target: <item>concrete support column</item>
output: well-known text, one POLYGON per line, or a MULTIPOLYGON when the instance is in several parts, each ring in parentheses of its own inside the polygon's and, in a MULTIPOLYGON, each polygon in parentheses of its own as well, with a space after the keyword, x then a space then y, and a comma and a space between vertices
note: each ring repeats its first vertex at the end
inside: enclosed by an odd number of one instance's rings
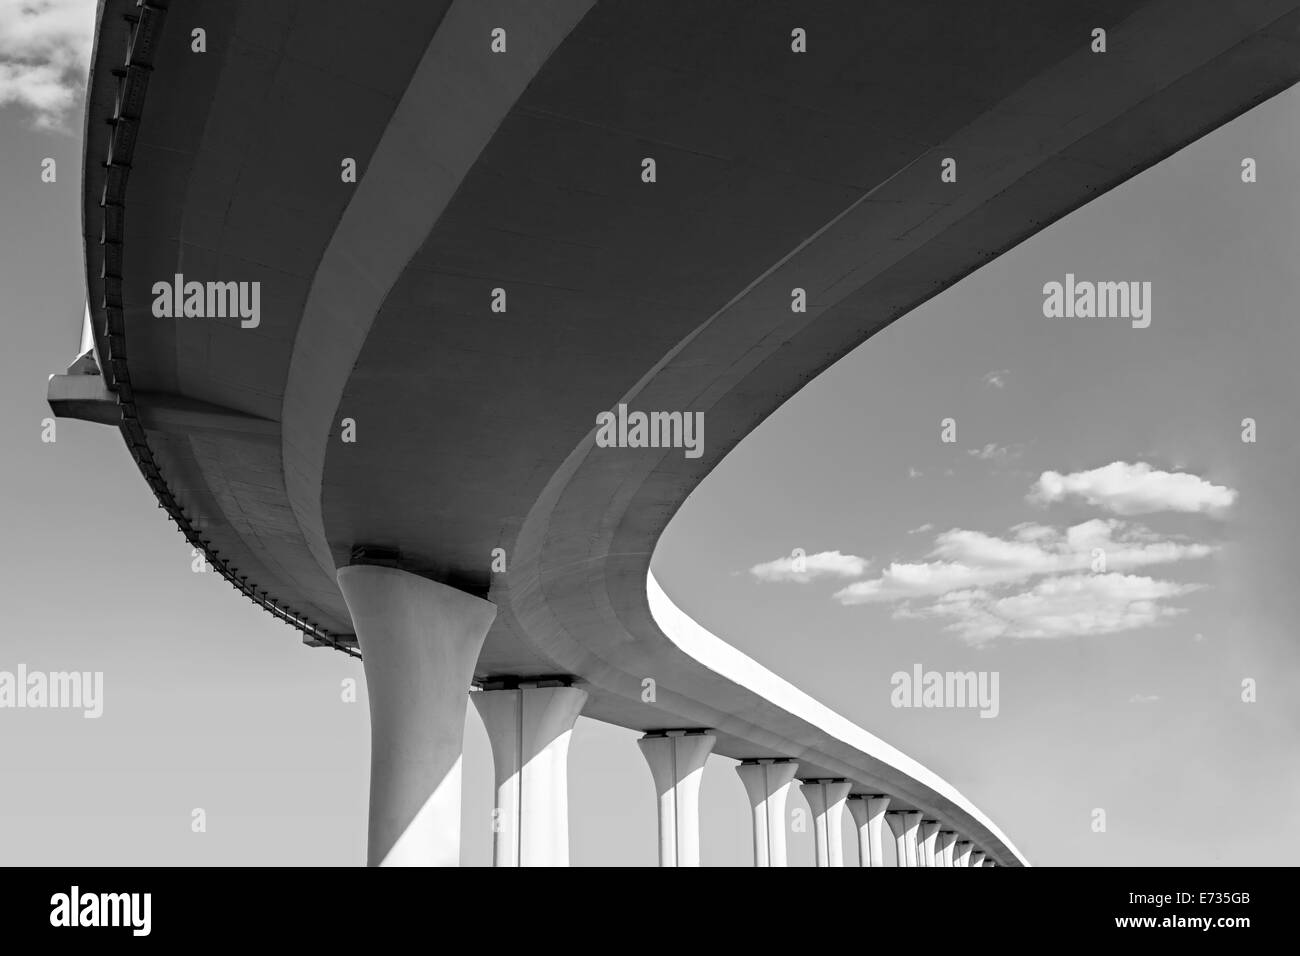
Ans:
POLYGON ((985 853, 982 851, 974 850, 971 855, 970 865, 973 867, 981 867, 984 865, 985 853))
POLYGON ((785 809, 798 764, 788 759, 760 759, 744 761, 735 768, 746 790, 752 808, 754 837, 754 866, 759 867, 787 867, 787 850, 785 809))
POLYGON ((939 836, 936 851, 936 864, 943 867, 953 867, 954 845, 958 835, 953 831, 941 830, 939 836))
POLYGON ((648 734, 637 741, 650 767, 657 794, 659 830, 659 866, 699 866, 699 846, 698 794, 704 764, 715 742, 714 735, 698 730, 672 730, 648 734))
POLYGON ((940 825, 937 821, 929 821, 923 820, 918 830, 918 860, 920 865, 924 867, 936 867, 936 846, 940 825))
POLYGON ((920 850, 918 842, 919 829, 924 815, 918 811, 904 814, 905 849, 908 860, 907 865, 915 867, 924 865, 920 859, 920 850))
POLYGON ((845 805, 851 786, 850 782, 839 779, 815 779, 801 781, 801 789, 813 813, 815 837, 815 861, 817 867, 843 867, 842 821, 845 805))
POLYGON ((354 565, 338 569, 337 580, 354 625, 363 656, 371 723, 371 767, 367 864, 371 865, 459 865, 461 765, 466 697, 481 647, 498 609, 492 603, 423 577, 389 567, 354 565))
POLYGON ((960 841, 955 844, 953 865, 960 867, 970 867, 970 858, 973 848, 973 843, 969 841, 960 841))
POLYGON ((569 866, 567 759, 573 725, 588 697, 586 690, 565 686, 538 687, 536 683, 522 682, 517 688, 488 689, 471 695, 491 742, 495 770, 496 800, 494 819, 494 866, 569 866))
POLYGON ((858 831, 858 839, 860 866, 883 867, 883 821, 891 799, 885 796, 851 795, 847 801, 847 805, 858 831))
POLYGON ((902 811, 890 811, 884 816, 895 839, 895 846, 896 866, 903 867, 916 866, 915 845, 915 834, 909 841, 908 832, 909 824, 907 818, 911 815, 902 811))

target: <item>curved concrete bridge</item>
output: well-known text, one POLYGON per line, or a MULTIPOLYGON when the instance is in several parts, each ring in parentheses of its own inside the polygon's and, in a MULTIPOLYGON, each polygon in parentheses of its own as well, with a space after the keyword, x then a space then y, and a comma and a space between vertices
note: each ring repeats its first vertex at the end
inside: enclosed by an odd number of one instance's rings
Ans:
POLYGON ((1024 865, 1024 859, 997 826, 945 781, 704 631, 670 601, 648 572, 656 540, 687 494, 748 432, 821 370, 892 321, 1042 227, 1300 79, 1300 0, 1099 0, 1093 3, 637 2, 630 0, 312 0, 102 0, 87 108, 84 219, 89 304, 83 353, 49 388, 55 412, 118 426, 141 472, 186 537, 242 593, 322 645, 364 656, 372 716, 370 863, 456 863, 461 739, 468 688, 492 739, 498 784, 497 864, 567 863, 566 755, 577 714, 639 730, 658 796, 661 863, 698 863, 697 789, 707 754, 735 757, 753 807, 756 864, 784 865, 786 794, 799 781, 816 817, 817 863, 838 865, 845 808, 859 832, 862 864, 880 866, 886 821, 902 865, 1024 865), (598 423, 649 414, 661 441, 598 423))

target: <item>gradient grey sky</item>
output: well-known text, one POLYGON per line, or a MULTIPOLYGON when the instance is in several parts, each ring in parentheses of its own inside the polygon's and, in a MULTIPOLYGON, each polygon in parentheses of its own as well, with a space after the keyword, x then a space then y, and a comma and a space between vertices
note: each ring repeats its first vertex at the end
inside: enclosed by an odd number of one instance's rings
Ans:
MULTIPOLYGON (((654 572, 673 599, 712 631, 945 777, 989 815, 1035 864, 1285 863, 1300 842, 1300 706, 1293 693, 1300 665, 1293 624, 1300 614, 1291 555, 1300 530, 1294 487, 1300 449, 1295 371, 1300 249, 1300 91, 1290 90, 1062 221, 889 328, 813 382, 743 443, 692 495, 658 547, 654 572), (1239 494, 1223 517, 1166 513, 1130 517, 1160 536, 1218 545, 1214 556, 1132 572, 1204 587, 1167 603, 1184 612, 1153 626, 1095 635, 968 643, 936 619, 896 619, 894 604, 843 605, 831 596, 852 579, 760 583, 747 569, 800 548, 869 557, 868 580, 892 561, 925 561, 939 531, 957 528, 1001 536, 1021 521, 1062 527, 1111 514, 1082 502, 1033 505, 1025 499, 1042 471, 1083 472, 1117 460, 1189 472, 1239 494), (1041 315, 1043 282, 1079 278, 1152 281, 1155 316, 1145 331, 1114 320, 1049 321, 1041 315), (1002 711, 990 721, 971 711, 893 709, 889 676, 916 663, 938 670, 998 670, 1002 711), (939 419, 958 419, 958 443, 939 443, 939 419), (1240 183, 1241 157, 1258 159, 1259 183, 1240 183), (1244 416, 1259 421, 1258 444, 1239 441, 1244 416), (1258 703, 1240 702, 1241 678, 1258 680, 1258 703), (1090 812, 1106 809, 1107 833, 1092 833, 1090 812), (991 444, 1011 451, 987 459, 968 453, 991 444)), ((0 864, 359 864, 364 861, 369 728, 360 663, 314 648, 210 574, 192 574, 188 545, 158 508, 114 429, 60 421, 56 444, 40 442, 46 378, 75 357, 84 298, 79 213, 80 134, 39 127, 30 103, 11 102, 0 74, 0 386, 4 391, 0 575, 7 600, 0 669, 103 670, 106 708, 98 721, 65 711, 0 710, 0 864), (350 676, 363 686, 358 703, 342 703, 339 684, 350 676), (40 161, 57 159, 58 182, 41 183, 40 161), (190 832, 192 808, 207 811, 207 833, 190 832)), ((572 861, 576 864, 654 864, 654 792, 633 733, 580 719, 570 752, 572 861)), ((702 790, 703 862, 750 864, 749 811, 731 760, 710 758, 702 790)), ((472 707, 466 721, 463 860, 489 863, 492 775, 486 737, 472 707)), ((812 864, 811 838, 794 834, 790 862, 812 864)))

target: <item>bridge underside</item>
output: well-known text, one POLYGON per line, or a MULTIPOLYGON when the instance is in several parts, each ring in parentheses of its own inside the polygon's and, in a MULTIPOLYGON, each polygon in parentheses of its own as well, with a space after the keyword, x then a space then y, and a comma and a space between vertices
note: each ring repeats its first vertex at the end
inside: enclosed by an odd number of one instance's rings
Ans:
MULTIPOLYGON (((157 469, 213 554, 275 601, 346 643, 352 626, 334 576, 363 547, 399 567, 490 599, 501 608, 474 670, 477 680, 576 674, 592 687, 585 714, 633 728, 714 727, 727 756, 802 755, 811 774, 897 784, 886 766, 870 762, 705 666, 662 634, 645 594, 654 543, 685 497, 745 435, 815 375, 885 326, 1041 228, 1300 79, 1300 15, 1294 2, 939 3, 837 2, 393 2, 359 16, 355 3, 198 0, 171 21, 152 51, 152 76, 131 159, 121 258, 124 359, 157 469), (154 318, 152 285, 173 275, 262 282, 261 324, 154 318), (688 459, 680 450, 595 448, 595 416, 622 401, 634 409, 704 412, 704 454, 688 459), (208 52, 190 51, 190 23, 206 27, 208 52), (653 706, 639 699, 645 675, 662 688, 653 706), (506 29, 506 53, 490 50, 492 27, 506 29), (791 52, 793 28, 806 30, 808 53, 791 52), (807 312, 790 311, 794 287, 807 290, 807 312), (1089 50, 1094 28, 1107 30, 1107 52, 1089 50), (359 182, 342 182, 341 162, 355 159, 359 182), (940 180, 943 159, 956 159, 956 182, 940 180), (341 441, 342 419, 355 420, 356 442, 341 441), (655 160, 656 182, 642 181, 643 159, 655 160), (412 183, 409 203, 384 191, 412 183), (492 311, 493 290, 505 290, 506 310, 492 311), (498 547, 509 571, 491 572, 498 547)), ((110 148, 112 104, 133 3, 105 2, 87 126, 86 225, 92 311, 100 356, 111 354, 98 247, 105 172, 90 165, 110 148)), ((919 790, 915 804, 944 808, 919 790)))

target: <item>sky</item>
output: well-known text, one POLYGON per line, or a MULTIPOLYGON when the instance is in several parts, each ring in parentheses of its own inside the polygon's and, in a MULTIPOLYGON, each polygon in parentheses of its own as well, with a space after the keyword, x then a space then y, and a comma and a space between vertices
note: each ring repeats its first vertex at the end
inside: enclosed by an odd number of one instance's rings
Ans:
MULTIPOLYGON (((1293 488, 1300 450, 1294 369, 1300 238, 1300 90, 1277 97, 1047 229, 886 329, 811 383, 745 440, 692 494, 659 543, 653 572, 675 602, 716 634, 941 775, 985 811, 1036 865, 1280 864, 1300 845, 1300 703, 1292 693, 1300 667, 1293 627, 1300 605, 1290 572, 1300 519, 1293 488), (1151 282, 1151 323, 1045 317, 1043 285, 1078 280, 1151 282), (998 716, 984 719, 975 708, 897 708, 891 676, 921 669, 998 673, 998 716), (1241 182, 1242 157, 1256 159, 1258 182, 1241 182), (1242 419, 1255 419, 1256 441, 1242 442, 1242 419), (942 420, 954 419, 956 442, 942 442, 942 420)), ((0 669, 103 671, 104 715, 85 720, 78 711, 0 709, 0 862, 8 864, 357 865, 364 861, 369 725, 360 663, 314 648, 209 573, 193 573, 188 545, 160 510, 113 428, 59 420, 54 442, 42 442, 46 379, 75 358, 85 297, 80 235, 80 101, 94 4, 56 0, 33 28, 13 0, 0 0, 0 386, 4 396, 0 571, 6 612, 0 669), (41 182, 43 159, 56 160, 57 181, 41 182)), ((582 718, 570 749, 572 863, 643 866, 655 862, 654 793, 633 733, 582 718)), ((748 808, 731 760, 710 757, 701 791, 702 862, 746 866, 752 861, 748 808)), ((486 735, 472 707, 467 711, 462 861, 490 862, 491 764, 486 735)), ((791 833, 791 864, 812 864, 810 835, 791 833)), ((846 859, 857 861, 846 818, 846 859)))

